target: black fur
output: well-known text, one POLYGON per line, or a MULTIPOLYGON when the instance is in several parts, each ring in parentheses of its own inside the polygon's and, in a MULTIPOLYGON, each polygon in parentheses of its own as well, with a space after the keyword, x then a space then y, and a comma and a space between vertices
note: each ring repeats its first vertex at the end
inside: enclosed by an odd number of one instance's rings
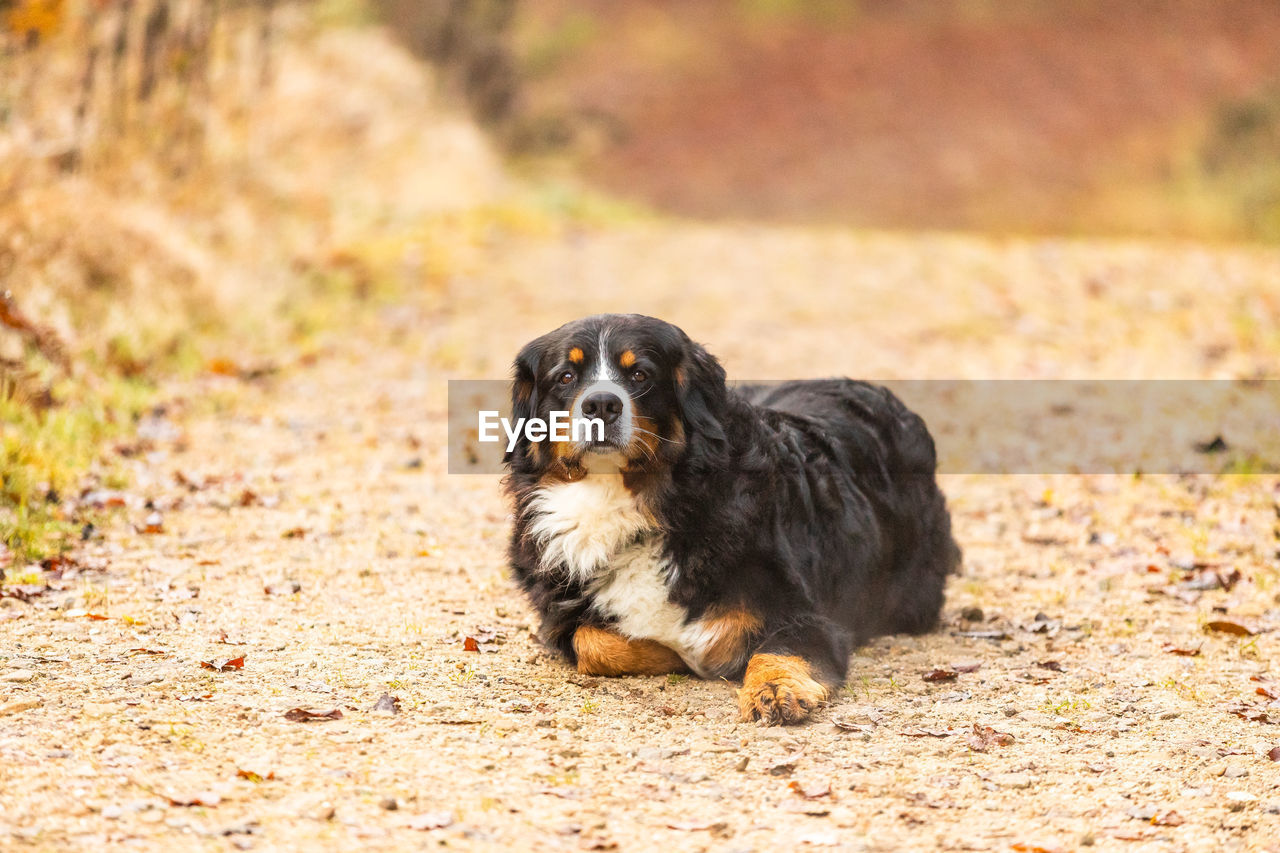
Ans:
MULTIPOLYGON (((671 569, 667 579, 669 598, 696 619, 714 605, 744 607, 764 620, 750 651, 802 656, 813 666, 816 678, 829 685, 843 682, 851 650, 878 634, 928 632, 937 623, 946 577, 961 561, 943 496, 935 483, 935 447, 923 421, 884 388, 842 378, 729 389, 718 361, 675 326, 640 315, 601 315, 571 323, 528 344, 517 357, 513 398, 517 417, 569 408, 575 388, 559 384, 571 348, 583 348, 589 361, 631 350, 649 375, 641 387, 630 388, 636 411, 652 421, 663 439, 650 454, 630 447, 623 481, 656 521, 671 569), (606 330, 610 353, 596 353, 601 330, 606 330)), ((540 565, 539 545, 528 534, 530 497, 546 482, 577 477, 575 458, 552 459, 545 442, 536 448, 523 440, 507 458, 510 473, 504 482, 517 507, 509 554, 514 572, 542 619, 541 637, 573 661, 572 637, 579 624, 608 624, 593 608, 589 587, 540 565)), ((745 660, 741 659, 715 675, 740 679, 745 660)))

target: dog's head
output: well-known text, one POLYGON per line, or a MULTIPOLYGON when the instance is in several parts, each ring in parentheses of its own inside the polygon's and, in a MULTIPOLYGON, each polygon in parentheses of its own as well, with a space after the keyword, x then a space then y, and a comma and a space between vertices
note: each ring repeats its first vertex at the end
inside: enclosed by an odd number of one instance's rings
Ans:
POLYGON ((553 412, 566 412, 568 440, 529 440, 524 434, 505 461, 521 470, 535 474, 555 467, 574 473, 598 470, 653 471, 669 465, 685 453, 692 440, 722 441, 724 437, 717 414, 725 398, 725 373, 715 358, 673 324, 641 315, 599 315, 572 322, 527 344, 516 358, 512 398, 514 418, 551 420, 553 412))

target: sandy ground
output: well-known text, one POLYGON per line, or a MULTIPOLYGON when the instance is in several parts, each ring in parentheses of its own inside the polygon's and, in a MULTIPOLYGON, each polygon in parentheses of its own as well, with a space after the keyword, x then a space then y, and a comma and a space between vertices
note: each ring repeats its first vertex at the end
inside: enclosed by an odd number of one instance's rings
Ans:
POLYGON ((500 378, 520 344, 568 319, 599 310, 638 310, 676 321, 723 358, 732 377, 771 378, 848 374, 872 378, 1274 376, 1280 254, 1176 247, 1106 246, 655 225, 560 233, 545 239, 494 236, 448 284, 340 338, 317 362, 250 383, 212 376, 170 389, 171 404, 139 428, 128 489, 84 498, 126 506, 28 601, 0 598, 0 847, 7 849, 456 849, 765 850, 782 846, 869 850, 1280 850, 1280 740, 1275 628, 1280 627, 1276 477, 945 476, 965 559, 936 634, 881 639, 853 656, 847 687, 808 726, 770 729, 737 722, 733 685, 682 678, 582 678, 534 641, 532 618, 503 567, 508 514, 494 477, 444 473, 445 378, 500 378), (290 719, 293 708, 341 717, 307 722, 290 719))

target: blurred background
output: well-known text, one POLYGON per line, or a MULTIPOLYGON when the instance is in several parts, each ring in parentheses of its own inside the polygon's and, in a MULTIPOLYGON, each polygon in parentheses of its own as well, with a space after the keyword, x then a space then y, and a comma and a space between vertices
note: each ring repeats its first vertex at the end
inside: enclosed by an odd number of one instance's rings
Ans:
MULTIPOLYGON (((707 221, 1024 236, 1048 235, 1271 246, 1280 240, 1280 5, 1268 0, 687 0, 0 0, 0 544, 0 563, 54 553, 85 528, 59 497, 83 491, 86 470, 108 486, 115 475, 101 453, 152 410, 160 379, 210 373, 249 381, 318 355, 325 333, 348 332, 363 308, 415 295, 449 317, 448 283, 484 261, 484 252, 506 236, 552 234, 621 221, 707 221)), ((1273 290, 1252 288, 1228 323, 1261 341, 1280 304, 1273 290)), ((460 342, 435 353, 440 367, 456 366, 460 342)))
POLYGON ((592 2, 526 1, 518 5, 512 47, 522 86, 509 107, 514 146, 536 150, 564 145, 577 150, 585 176, 614 192, 680 214, 889 227, 1267 240, 1280 238, 1280 8, 1269 2, 1050 0, 755 0, 592 2))

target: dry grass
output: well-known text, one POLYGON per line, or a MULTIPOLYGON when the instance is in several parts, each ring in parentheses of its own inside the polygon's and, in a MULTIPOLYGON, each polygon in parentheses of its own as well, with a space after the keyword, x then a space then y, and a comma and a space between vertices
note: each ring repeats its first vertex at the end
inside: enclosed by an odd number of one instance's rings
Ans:
POLYGON ((311 334, 351 320, 351 306, 377 296, 361 254, 383 234, 492 200, 503 185, 502 173, 479 132, 436 99, 429 73, 374 28, 317 24, 348 7, 283 6, 273 12, 268 75, 257 37, 263 21, 255 8, 230 7, 208 37, 207 76, 200 81, 162 78, 147 101, 136 98, 141 59, 127 53, 118 87, 101 72, 91 88, 84 84, 92 45, 110 44, 111 20, 92 18, 83 6, 68 4, 61 29, 30 50, 11 43, 0 61, 0 266, 13 308, 69 359, 62 365, 28 328, 0 325, 4 419, 0 460, 0 540, 22 560, 46 556, 59 548, 57 495, 73 485, 106 438, 137 418, 151 399, 144 387, 159 375, 213 368, 232 372, 306 346, 311 334))

